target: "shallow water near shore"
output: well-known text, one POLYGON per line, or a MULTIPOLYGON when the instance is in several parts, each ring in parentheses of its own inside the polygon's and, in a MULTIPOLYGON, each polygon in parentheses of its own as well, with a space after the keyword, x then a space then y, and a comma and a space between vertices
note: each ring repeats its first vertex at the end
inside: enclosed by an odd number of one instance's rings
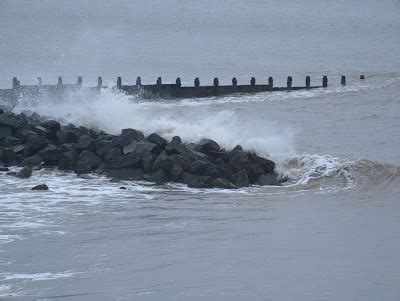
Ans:
MULTIPOLYGON (((26 16, 35 11, 43 18, 21 18, 33 28, 42 28, 42 41, 49 50, 41 49, 24 29, 17 45, 26 46, 23 54, 16 54, 18 63, 6 63, 0 72, 0 85, 7 86, 11 72, 27 82, 40 75, 50 80, 73 68, 95 78, 100 75, 109 80, 118 75, 134 78, 138 75, 150 83, 161 72, 173 80, 179 71, 185 85, 191 85, 194 76, 210 80, 218 72, 222 84, 236 74, 239 81, 248 81, 250 76, 263 77, 274 76, 277 85, 284 85, 286 75, 294 75, 294 85, 301 84, 306 75, 311 75, 313 83, 319 83, 323 74, 329 75, 329 88, 308 91, 267 93, 200 99, 153 101, 113 94, 111 89, 103 89, 100 95, 89 99, 74 93, 64 104, 43 98, 38 104, 25 97, 13 110, 17 112, 30 111, 118 134, 122 128, 138 128, 146 133, 157 132, 168 138, 178 135, 189 143, 208 136, 228 149, 240 144, 274 160, 280 174, 290 179, 282 187, 252 187, 234 190, 194 189, 174 183, 158 186, 143 182, 110 183, 108 178, 92 175, 85 177, 49 169, 35 170, 32 177, 24 180, 0 174, 0 300, 205 300, 398 300, 400 277, 400 201, 400 81, 398 48, 400 41, 399 4, 394 1, 362 1, 330 2, 306 1, 302 4, 252 1, 253 11, 245 1, 231 1, 230 5, 205 1, 198 4, 169 1, 148 4, 120 1, 117 7, 101 0, 102 10, 83 0, 84 13, 62 1, 57 4, 46 2, 21 4, 6 1, 0 4, 1 22, 9 15, 26 16), (87 20, 79 34, 60 24, 83 16, 87 20), (60 9, 53 27, 43 26, 54 17, 39 14, 45 3, 50 11, 60 9), (31 191, 32 186, 46 182, 50 191, 31 191), (170 15, 182 16, 185 27, 176 26, 170 15), (124 47, 118 50, 109 46, 116 38, 124 47), (164 43, 162 60, 157 58, 159 43, 164 43), (338 85, 343 72, 347 77, 347 86, 338 85), (71 45, 59 37, 60 30, 70 38, 71 45), (96 54, 82 50, 96 46, 96 54), (198 48, 202 55, 189 52, 192 48, 198 48), (132 26, 135 41, 127 34, 132 26), (360 82, 359 75, 365 72, 367 78, 360 82), (144 14, 155 10, 169 13, 144 14), (114 15, 113 26, 106 22, 114 15), (175 29, 157 31, 162 26, 175 29), (227 51, 224 44, 236 46, 227 51), (211 30, 216 23, 221 31, 211 30), (291 30, 282 36, 282 28, 291 30), (138 60, 132 60, 132 53, 137 54, 138 60)), ((9 43, 1 43, 0 52, 12 58, 9 43)), ((0 29, 1 36, 13 38, 0 29)), ((16 18, 17 29, 24 25, 16 18)))

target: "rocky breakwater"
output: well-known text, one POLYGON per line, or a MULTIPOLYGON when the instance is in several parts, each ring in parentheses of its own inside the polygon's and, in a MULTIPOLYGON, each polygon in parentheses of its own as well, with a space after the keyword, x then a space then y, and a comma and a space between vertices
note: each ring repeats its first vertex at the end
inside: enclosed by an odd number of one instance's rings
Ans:
POLYGON ((259 156, 253 152, 245 152, 240 145, 229 151, 223 149, 214 141, 210 139, 203 139, 198 143, 185 143, 177 136, 168 141, 156 133, 151 134, 147 137, 140 131, 133 129, 123 129, 120 135, 111 135, 104 132, 76 126, 72 124, 62 125, 56 120, 47 120, 36 114, 28 115, 23 113, 19 114, 0 111, 0 165, 4 171, 10 166, 15 165, 25 168, 23 175, 28 174, 33 170, 45 167, 51 167, 82 174, 94 173, 107 176, 114 180, 142 180, 162 184, 168 182, 177 182, 186 184, 190 187, 205 188, 222 188, 231 189, 249 186, 253 184, 260 185, 279 185, 274 162, 259 156))

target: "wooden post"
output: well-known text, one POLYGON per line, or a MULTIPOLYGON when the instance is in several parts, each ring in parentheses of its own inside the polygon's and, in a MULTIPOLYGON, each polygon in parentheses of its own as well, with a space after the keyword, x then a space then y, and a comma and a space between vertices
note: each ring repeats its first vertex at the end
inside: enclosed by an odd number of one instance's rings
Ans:
POLYGON ((161 88, 162 83, 162 79, 163 78, 159 77, 158 76, 157 83, 158 88, 161 88))
POLYGON ((237 91, 237 79, 235 76, 233 79, 232 77, 232 82, 233 92, 236 93, 237 91))
POLYGON ((310 76, 306 76, 306 88, 309 89, 310 89, 311 85, 310 82, 311 84, 310 80, 310 76))
POLYGON ((216 96, 218 94, 219 80, 217 77, 215 79, 214 77, 213 84, 213 92, 216 96))
POLYGON ((143 85, 142 84, 141 81, 141 77, 139 77, 141 76, 137 77, 136 81, 136 85, 139 86, 143 85))
POLYGON ((269 89, 271 92, 273 89, 273 77, 269 77, 268 79, 268 83, 269 89))
POLYGON ((250 83, 251 87, 251 91, 254 91, 255 87, 256 81, 255 77, 251 77, 250 83))
POLYGON ((195 78, 194 82, 194 86, 197 88, 201 87, 200 86, 200 82, 199 78, 195 78))
POLYGON ((323 76, 323 79, 322 83, 323 87, 328 87, 328 78, 325 74, 325 76, 323 76))
POLYGON ((60 75, 58 78, 58 84, 59 86, 62 85, 62 78, 60 75))
POLYGON ((361 80, 364 80, 365 78, 364 74, 363 76, 362 74, 360 77, 361 80))
POLYGON ((345 86, 346 84, 346 77, 343 75, 342 74, 341 81, 341 85, 345 86))
POLYGON ((102 87, 102 77, 98 77, 97 85, 97 89, 101 89, 102 87))
POLYGON ((291 90, 292 86, 292 77, 290 76, 288 76, 287 81, 287 89, 290 90, 291 90))
POLYGON ((119 77, 117 79, 117 89, 121 89, 122 83, 122 79, 123 78, 119 77))
POLYGON ((42 85, 42 81, 41 77, 39 77, 37 78, 38 82, 38 86, 41 86, 42 85))
POLYGON ((18 82, 17 77, 13 77, 12 83, 13 87, 13 89, 14 89, 18 88, 19 84, 19 80, 18 82))
POLYGON ((80 89, 82 86, 82 77, 80 76, 79 75, 77 83, 80 89))
POLYGON ((218 78, 214 78, 213 84, 214 88, 218 88, 219 84, 219 79, 218 78))
POLYGON ((235 77, 233 78, 232 79, 232 86, 237 87, 237 78, 235 77))

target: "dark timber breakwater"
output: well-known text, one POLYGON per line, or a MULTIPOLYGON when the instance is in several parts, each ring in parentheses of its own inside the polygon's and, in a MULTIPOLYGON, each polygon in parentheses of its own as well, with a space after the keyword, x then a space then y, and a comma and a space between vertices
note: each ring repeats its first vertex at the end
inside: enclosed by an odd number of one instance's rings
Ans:
MULTIPOLYGON (((118 77, 116 85, 112 88, 116 91, 120 91, 130 95, 139 95, 144 98, 152 99, 163 98, 192 98, 218 96, 240 93, 251 93, 281 91, 303 90, 319 88, 326 88, 328 85, 328 76, 323 76, 321 86, 312 86, 310 76, 305 77, 305 86, 292 86, 293 78, 289 76, 285 87, 275 87, 273 78, 269 77, 267 83, 263 84, 256 84, 256 78, 252 77, 249 85, 239 85, 237 79, 233 77, 231 85, 219 85, 219 78, 214 78, 212 86, 200 86, 200 78, 195 78, 193 86, 182 86, 179 76, 173 84, 162 84, 162 77, 158 77, 156 84, 146 85, 142 84, 141 77, 137 77, 135 85, 123 85, 121 77, 118 77)), ((12 89, 4 89, 0 90, 0 98, 11 101, 15 101, 21 97, 26 96, 36 98, 44 95, 57 98, 61 98, 71 92, 78 91, 89 94, 96 93, 102 88, 107 88, 103 83, 102 77, 98 77, 98 82, 96 87, 82 87, 82 77, 78 77, 77 84, 63 84, 62 77, 59 76, 57 85, 46 85, 42 84, 42 80, 39 76, 37 85, 21 85, 16 76, 12 81, 12 89)), ((341 76, 341 84, 346 86, 346 76, 341 76)), ((364 75, 360 75, 360 79, 364 79, 364 75)))

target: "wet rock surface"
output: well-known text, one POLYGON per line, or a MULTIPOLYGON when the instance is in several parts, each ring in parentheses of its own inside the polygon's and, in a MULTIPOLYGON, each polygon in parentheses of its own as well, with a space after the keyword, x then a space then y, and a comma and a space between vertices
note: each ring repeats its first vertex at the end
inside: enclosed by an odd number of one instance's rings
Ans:
POLYGON ((32 175, 32 171, 43 166, 73 171, 80 176, 90 173, 96 173, 109 176, 113 181, 120 180, 143 180, 161 184, 168 182, 177 182, 186 184, 190 187, 234 189, 253 185, 280 185, 275 170, 275 163, 252 152, 244 151, 240 144, 231 150, 225 150, 216 141, 209 139, 203 139, 198 143, 185 143, 177 136, 168 141, 157 133, 153 133, 146 137, 142 132, 134 129, 123 129, 120 135, 111 135, 71 124, 63 125, 55 120, 46 120, 35 113, 30 116, 23 113, 19 114, 4 112, 0 115, 0 166, 4 172, 9 165, 19 166, 23 168, 14 175, 21 178, 27 178, 32 175))

